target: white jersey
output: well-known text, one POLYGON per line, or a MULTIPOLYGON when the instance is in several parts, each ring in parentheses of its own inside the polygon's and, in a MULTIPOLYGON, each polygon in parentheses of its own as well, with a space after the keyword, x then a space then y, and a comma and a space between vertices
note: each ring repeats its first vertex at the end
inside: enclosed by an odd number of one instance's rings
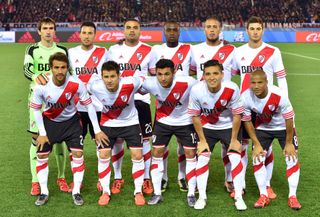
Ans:
POLYGON ((248 43, 236 48, 233 59, 232 72, 233 75, 240 74, 241 78, 241 94, 250 88, 250 73, 258 69, 262 69, 266 73, 269 86, 273 86, 273 79, 274 73, 277 78, 282 78, 286 76, 286 75, 281 55, 280 51, 278 48, 263 42, 259 48, 250 48, 248 43))
POLYGON ((43 115, 49 119, 56 122, 62 122, 68 120, 75 115, 77 111, 74 98, 78 95, 80 103, 84 105, 88 105, 92 103, 91 97, 89 95, 83 83, 77 79, 72 76, 67 76, 65 84, 61 86, 56 86, 51 79, 46 85, 37 85, 34 90, 34 96, 30 104, 30 107, 37 110, 41 109, 43 101, 45 105, 43 112, 43 115))
POLYGON ((240 99, 240 93, 238 86, 234 83, 230 81, 226 81, 221 83, 221 89, 216 93, 211 93, 208 89, 207 85, 205 81, 200 81, 198 84, 194 85, 191 91, 190 96, 188 111, 192 116, 197 116, 201 115, 201 121, 204 128, 216 130, 228 129, 232 128, 233 116, 235 114, 243 114, 243 107, 242 103, 240 99))
MULTIPOLYGON (((106 62, 107 49, 103 47, 93 45, 93 48, 87 51, 82 49, 80 45, 73 48, 70 48, 68 52, 69 54, 70 65, 73 71, 73 75, 77 77, 86 85, 91 82, 101 79, 101 68, 103 63, 106 62)), ((97 112, 102 110, 102 104, 93 96, 92 98, 93 104, 97 112)), ((79 103, 77 103, 77 107, 78 111, 85 112, 88 110, 83 106, 79 103)))
POLYGON ((250 89, 242 94, 241 97, 243 102, 244 108, 244 114, 242 118, 243 121, 250 121, 252 112, 255 112, 256 114, 255 128, 261 130, 285 130, 286 128, 285 119, 290 119, 294 117, 294 112, 291 104, 289 100, 283 93, 280 88, 273 85, 268 87, 268 93, 266 97, 262 99, 258 98, 250 89))
POLYGON ((230 81, 231 79, 231 73, 232 63, 233 53, 235 49, 236 48, 232 45, 223 45, 222 41, 219 45, 215 46, 210 46, 205 42, 192 46, 191 51, 191 62, 190 69, 197 72, 197 80, 202 80, 203 78, 203 64, 209 60, 214 59, 219 61, 223 66, 224 77, 223 80, 226 81, 230 81))
MULTIPOLYGON (((144 77, 148 75, 148 71, 150 63, 151 51, 151 46, 141 42, 139 42, 136 46, 132 47, 128 46, 124 43, 121 45, 117 44, 110 47, 107 57, 108 60, 112 60, 118 63, 120 67, 120 71, 121 77, 138 76, 142 76, 144 77)), ((141 100, 149 104, 150 104, 150 94, 142 95, 138 93, 133 97, 137 100, 141 100)))
POLYGON ((155 72, 156 64, 160 59, 169 59, 173 61, 175 65, 175 75, 178 76, 182 75, 183 76, 187 76, 189 75, 189 71, 191 56, 191 45, 182 43, 179 43, 178 46, 171 48, 173 47, 168 47, 166 43, 161 44, 163 45, 154 45, 152 48, 151 52, 150 73, 155 75, 156 71, 155 72))
POLYGON ((142 82, 141 78, 135 77, 127 77, 123 78, 120 78, 118 89, 116 92, 112 92, 108 91, 103 81, 101 80, 93 82, 88 85, 88 89, 91 94, 96 96, 103 105, 103 109, 101 114, 101 118, 100 125, 110 127, 122 127, 134 125, 139 124, 138 115, 137 111, 134 104, 134 95, 141 86, 142 82))
POLYGON ((190 114, 188 114, 188 107, 189 97, 190 91, 192 87, 197 81, 191 77, 187 76, 175 76, 171 87, 167 88, 163 88, 158 81, 156 77, 148 77, 142 85, 141 92, 148 92, 155 96, 157 101, 156 110, 156 120, 161 123, 172 126, 183 126, 187 125, 192 124, 192 118, 190 114))

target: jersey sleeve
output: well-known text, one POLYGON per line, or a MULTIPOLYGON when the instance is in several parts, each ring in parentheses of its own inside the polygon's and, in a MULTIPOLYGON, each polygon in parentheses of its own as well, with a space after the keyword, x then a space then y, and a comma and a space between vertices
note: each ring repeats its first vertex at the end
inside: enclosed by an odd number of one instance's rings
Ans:
POLYGON ((34 63, 33 52, 35 48, 35 46, 36 45, 32 44, 28 46, 25 53, 24 61, 23 72, 24 70, 24 75, 28 80, 33 81, 35 79, 34 74, 35 76, 34 67, 34 63))
POLYGON ((190 70, 194 71, 198 70, 197 69, 195 58, 195 47, 193 46, 191 46, 191 50, 190 61, 190 70))
POLYGON ((151 75, 155 75, 156 73, 156 64, 158 60, 156 53, 156 49, 157 45, 156 45, 152 47, 150 55, 149 70, 149 71, 151 75))
POLYGON ((294 117, 294 111, 292 106, 288 98, 283 96, 282 98, 281 96, 281 100, 279 105, 281 110, 282 115, 284 119, 290 119, 294 117))
POLYGON ((276 74, 277 79, 278 78, 282 78, 286 76, 285 68, 284 67, 281 54, 279 49, 277 48, 276 48, 274 53, 273 64, 272 63, 274 74, 276 74))
POLYGON ((240 73, 239 65, 238 65, 236 52, 237 48, 236 49, 233 53, 232 59, 231 74, 232 76, 237 75, 241 74, 240 73))
POLYGON ((140 90, 138 91, 142 93, 140 94, 144 94, 149 93, 151 88, 150 89, 152 81, 152 77, 146 77, 142 84, 140 90))
POLYGON ((235 88, 233 89, 235 90, 231 99, 229 107, 231 110, 233 114, 233 115, 242 114, 244 111, 244 109, 242 101, 240 96, 240 92, 239 89, 236 84, 234 84, 235 88))
POLYGON ((29 107, 35 110, 41 110, 43 101, 42 93, 42 89, 43 87, 39 85, 35 87, 33 97, 30 103, 29 107))
POLYGON ((140 76, 138 77, 132 77, 134 86, 134 92, 137 92, 139 89, 139 93, 142 86, 143 82, 145 78, 145 77, 140 76))
POLYGON ((247 100, 248 96, 245 95, 247 94, 242 94, 241 97, 241 101, 243 105, 243 114, 241 120, 244 121, 251 121, 251 109, 247 100))
POLYGON ((82 82, 79 82, 78 95, 79 93, 79 100, 81 104, 82 105, 88 105, 92 103, 92 100, 85 86, 82 82))
POLYGON ((193 87, 191 90, 189 98, 188 113, 192 116, 199 116, 201 113, 201 105, 199 100, 197 96, 197 92, 195 88, 193 87))

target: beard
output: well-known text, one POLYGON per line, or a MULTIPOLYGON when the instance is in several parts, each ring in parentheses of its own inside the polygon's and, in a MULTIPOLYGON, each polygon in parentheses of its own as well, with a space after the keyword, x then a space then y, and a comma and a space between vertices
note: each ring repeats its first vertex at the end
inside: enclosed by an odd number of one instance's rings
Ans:
POLYGON ((219 37, 213 39, 209 39, 207 36, 207 41, 209 41, 211 43, 216 43, 219 39, 219 37))

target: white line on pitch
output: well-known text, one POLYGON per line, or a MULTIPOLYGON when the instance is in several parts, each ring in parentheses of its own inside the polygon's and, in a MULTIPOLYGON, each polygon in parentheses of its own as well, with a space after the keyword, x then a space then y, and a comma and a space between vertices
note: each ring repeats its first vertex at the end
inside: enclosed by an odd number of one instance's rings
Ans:
POLYGON ((304 58, 313 60, 320 61, 320 59, 318 58, 311 57, 299 54, 288 52, 281 51, 281 53, 288 54, 289 55, 296 56, 304 58))
POLYGON ((285 75, 289 76, 291 75, 296 76, 320 76, 320 74, 314 73, 289 73, 285 75))

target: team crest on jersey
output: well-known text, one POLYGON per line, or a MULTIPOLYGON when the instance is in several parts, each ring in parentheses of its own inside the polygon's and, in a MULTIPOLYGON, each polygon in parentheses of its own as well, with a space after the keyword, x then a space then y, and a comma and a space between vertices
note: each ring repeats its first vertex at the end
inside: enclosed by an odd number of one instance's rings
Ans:
POLYGON ((174 98, 177 100, 180 98, 180 93, 173 93, 174 98))
POLYGON ((275 109, 275 105, 273 104, 269 105, 268 106, 268 107, 270 111, 274 111, 275 109))
POLYGON ((265 60, 265 56, 263 55, 259 55, 258 60, 259 58, 260 63, 263 63, 265 60))
POLYGON ((226 106, 227 102, 228 101, 223 99, 221 100, 220 101, 220 102, 222 106, 226 106))
POLYGON ((127 102, 128 98, 128 96, 127 95, 123 95, 122 94, 121 99, 123 102, 127 102))
POLYGON ((181 60, 179 61, 183 60, 183 56, 184 57, 182 53, 178 53, 178 55, 177 55, 179 60, 181 60))
POLYGON ((143 56, 142 53, 138 52, 136 55, 137 59, 140 61, 141 60, 143 56))
POLYGON ((70 100, 72 95, 71 92, 67 92, 66 94, 65 92, 65 96, 67 100, 70 100))
POLYGON ((222 60, 225 58, 225 53, 219 52, 219 59, 222 60))
POLYGON ((97 64, 99 60, 97 56, 93 56, 92 59, 92 61, 96 64, 97 64))

